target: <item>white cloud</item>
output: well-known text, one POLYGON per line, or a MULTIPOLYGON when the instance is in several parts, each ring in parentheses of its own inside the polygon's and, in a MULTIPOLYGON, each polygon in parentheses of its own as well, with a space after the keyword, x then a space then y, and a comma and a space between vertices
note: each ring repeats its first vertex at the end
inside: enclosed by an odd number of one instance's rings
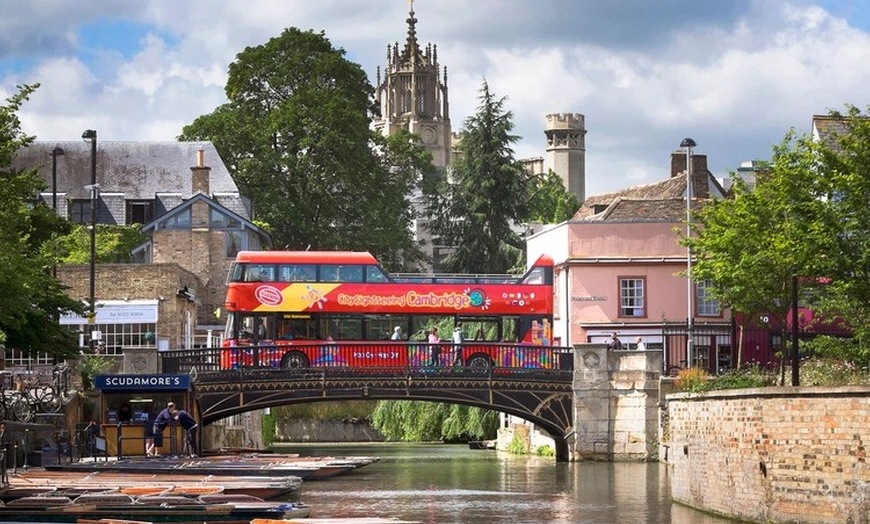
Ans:
MULTIPOLYGON (((870 71, 862 65, 870 53, 870 35, 806 0, 724 0, 713 2, 669 0, 651 10, 647 0, 606 3, 595 0, 566 3, 558 0, 479 2, 444 0, 415 4, 419 43, 437 45, 440 63, 448 69, 452 123, 457 130, 478 105, 477 96, 484 76, 497 96, 506 96, 522 141, 515 147, 518 158, 544 155, 544 115, 557 112, 584 112, 587 122, 587 195, 607 191, 629 184, 651 182, 668 176, 669 155, 686 135, 695 138, 717 176, 746 159, 765 157, 791 126, 807 133, 812 114, 842 108, 846 102, 864 107, 870 71)), ((250 1, 215 1, 206 6, 189 0, 139 3, 85 0, 76 10, 65 4, 22 2, 6 9, 11 15, 0 21, 0 92, 8 97, 18 83, 39 81, 43 85, 20 114, 26 131, 44 140, 77 138, 86 127, 98 129, 102 139, 172 140, 182 127, 221 104, 228 65, 243 48, 262 44, 290 26, 321 31, 369 73, 372 83, 388 44, 406 40, 407 3, 393 0, 250 1), (151 29, 128 52, 110 48, 82 50, 79 26, 119 17, 151 29)))

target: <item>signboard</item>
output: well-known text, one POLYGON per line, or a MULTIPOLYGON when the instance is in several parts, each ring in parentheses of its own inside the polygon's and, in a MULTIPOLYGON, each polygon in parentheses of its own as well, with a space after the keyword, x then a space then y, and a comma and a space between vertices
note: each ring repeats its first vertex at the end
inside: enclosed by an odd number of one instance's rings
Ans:
POLYGON ((190 375, 184 374, 114 374, 112 375, 97 375, 94 382, 97 389, 104 391, 124 391, 189 390, 191 383, 191 379, 190 375))
POLYGON ((158 300, 132 300, 130 301, 97 301, 96 318, 90 318, 72 314, 65 315, 60 317, 60 325, 68 325, 99 324, 103 325, 118 324, 138 324, 157 323, 158 317, 158 300))

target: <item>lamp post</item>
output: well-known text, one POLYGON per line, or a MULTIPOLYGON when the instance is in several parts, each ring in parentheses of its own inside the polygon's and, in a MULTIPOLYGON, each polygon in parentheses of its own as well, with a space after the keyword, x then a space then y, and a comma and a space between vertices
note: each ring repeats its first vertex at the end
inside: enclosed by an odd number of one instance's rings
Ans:
MULTIPOLYGON (((693 339, 694 323, 693 319, 694 299, 694 294, 692 274, 692 255, 691 246, 687 244, 687 276, 688 280, 687 287, 687 367, 693 367, 693 339)), ((691 236, 691 203, 693 191, 692 190, 692 148, 697 145, 693 139, 689 138, 684 138, 679 146, 685 149, 686 153, 686 236, 688 240, 691 236)))
POLYGON ((95 270, 96 248, 96 202, 99 192, 99 187, 96 181, 96 163, 97 141, 97 131, 89 129, 82 133, 82 139, 86 142, 90 142, 91 146, 91 184, 85 188, 91 190, 90 215, 90 245, 89 288, 88 322, 91 329, 91 336, 89 344, 92 354, 94 351, 94 346, 93 325, 95 322, 95 315, 96 311, 95 302, 95 270))
MULTIPOLYGON (((64 148, 57 146, 51 151, 52 161, 52 207, 55 212, 57 212, 57 157, 65 154, 64 148)), ((56 268, 56 263, 53 263, 52 270, 52 274, 55 278, 57 275, 56 268)))
POLYGON ((64 149, 60 147, 55 147, 52 151, 52 207, 56 212, 57 208, 57 156, 63 156, 65 153, 64 149))

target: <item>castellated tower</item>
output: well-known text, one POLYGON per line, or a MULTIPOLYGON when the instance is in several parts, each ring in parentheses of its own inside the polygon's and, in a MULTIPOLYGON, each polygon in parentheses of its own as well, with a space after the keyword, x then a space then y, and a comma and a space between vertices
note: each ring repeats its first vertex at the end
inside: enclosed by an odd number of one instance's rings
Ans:
POLYGON ((585 115, 578 113, 558 113, 546 115, 546 124, 545 133, 547 141, 545 169, 551 169, 560 176, 567 191, 577 197, 578 201, 582 203, 585 199, 585 115))
POLYGON ((418 44, 415 27, 417 22, 412 6, 408 20, 408 33, 404 46, 400 49, 398 43, 387 46, 387 62, 382 80, 380 66, 377 73, 376 96, 381 115, 374 122, 374 127, 386 137, 403 128, 420 136, 424 147, 432 154, 434 167, 443 169, 451 163, 451 153, 453 138, 449 116, 449 110, 446 66, 443 72, 443 80, 438 65, 437 47, 430 44, 423 50, 418 44))

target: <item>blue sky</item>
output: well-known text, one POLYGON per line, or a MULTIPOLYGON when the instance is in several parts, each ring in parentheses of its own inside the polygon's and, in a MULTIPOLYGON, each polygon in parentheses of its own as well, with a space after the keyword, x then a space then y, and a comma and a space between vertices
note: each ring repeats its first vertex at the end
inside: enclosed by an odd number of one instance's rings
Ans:
MULTIPOLYGON (((575 112, 587 115, 587 195, 667 178, 669 157, 686 135, 695 139, 714 173, 722 177, 748 159, 765 158, 790 128, 809 133, 811 117, 850 103, 866 109, 870 70, 864 65, 870 53, 870 0, 609 0, 416 0, 418 41, 437 45, 440 63, 448 68, 452 124, 456 131, 476 108, 478 90, 485 78, 496 95, 505 96, 522 140, 514 147, 519 158, 544 156, 543 120, 547 113, 575 112)), ((24 130, 42 140, 74 140, 87 128, 97 129, 102 140, 174 140, 183 126, 223 103, 227 66, 244 47, 259 45, 291 26, 324 31, 335 46, 345 48, 350 59, 361 64, 374 84, 376 67, 383 66, 386 45, 406 39, 407 0, 258 0, 166 1, 148 0, 7 0, 0 4, 0 96, 8 97, 18 84, 39 82, 41 86, 21 112, 24 130)))

